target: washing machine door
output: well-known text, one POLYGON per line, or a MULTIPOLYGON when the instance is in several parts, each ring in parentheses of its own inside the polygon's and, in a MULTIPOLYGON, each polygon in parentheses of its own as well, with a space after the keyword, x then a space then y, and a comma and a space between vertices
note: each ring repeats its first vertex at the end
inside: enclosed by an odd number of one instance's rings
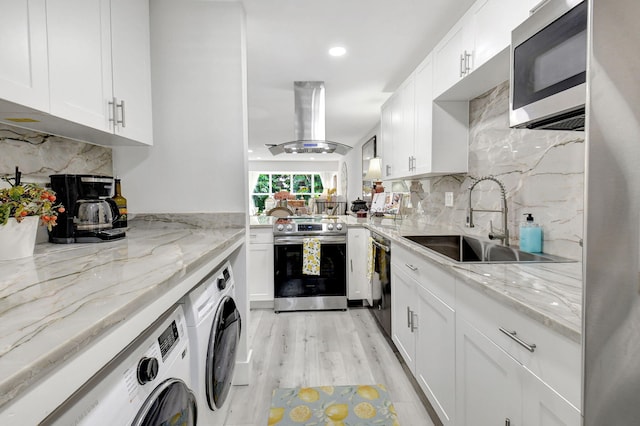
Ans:
POLYGON ((215 410, 221 408, 231 388, 236 356, 241 330, 241 319, 233 298, 226 296, 219 303, 212 326, 209 341, 205 373, 206 397, 210 409, 215 410))
POLYGON ((197 405, 195 396, 182 380, 174 378, 166 380, 157 386, 145 402, 132 424, 132 426, 195 426, 197 423, 197 405))

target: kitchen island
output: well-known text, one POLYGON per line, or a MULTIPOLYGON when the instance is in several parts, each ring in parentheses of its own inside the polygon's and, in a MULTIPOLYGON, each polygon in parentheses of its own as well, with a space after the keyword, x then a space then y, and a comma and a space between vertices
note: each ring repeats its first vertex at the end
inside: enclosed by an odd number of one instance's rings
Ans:
POLYGON ((1 289, 0 316, 3 326, 0 354, 0 418, 3 423, 36 424, 58 406, 187 293, 212 269, 224 261, 245 243, 244 215, 223 214, 199 215, 147 215, 131 220, 126 239, 98 244, 74 244, 68 245, 38 244, 33 257, 0 263, 1 289))

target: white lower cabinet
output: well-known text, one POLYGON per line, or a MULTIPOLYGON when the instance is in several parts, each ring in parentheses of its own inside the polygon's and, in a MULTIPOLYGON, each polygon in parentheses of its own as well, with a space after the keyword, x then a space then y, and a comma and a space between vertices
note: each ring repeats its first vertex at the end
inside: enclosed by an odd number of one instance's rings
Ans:
POLYGON ((458 318, 456 326, 456 407, 456 417, 458 425, 492 425, 521 426, 521 415, 522 390, 519 378, 520 365, 497 346, 464 320, 458 318))
POLYGON ((444 425, 455 425, 454 415, 455 410, 455 310, 427 288, 442 291, 453 290, 455 283, 453 278, 436 267, 407 254, 403 255, 403 250, 394 246, 392 258, 392 340, 410 369, 444 425), (400 254, 400 262, 395 262, 394 258, 398 259, 400 254))
POLYGON ((456 417, 459 425, 552 426, 579 426, 581 422, 580 412, 560 395, 466 321, 458 317, 456 329, 456 340, 457 402, 456 417))
POLYGON ((348 300, 367 300, 372 304, 370 287, 367 275, 367 261, 368 239, 369 231, 364 228, 349 228, 348 235, 347 249, 349 262, 348 267, 348 292, 347 296, 348 300))
POLYGON ((443 424, 463 426, 579 426, 581 422, 580 405, 581 350, 580 344, 556 332, 457 279, 446 270, 404 246, 393 246, 392 259, 392 340, 443 424))
POLYGON ((249 296, 250 302, 273 302, 274 298, 274 259, 273 232, 271 228, 256 228, 250 230, 249 239, 248 270, 248 278, 249 296))

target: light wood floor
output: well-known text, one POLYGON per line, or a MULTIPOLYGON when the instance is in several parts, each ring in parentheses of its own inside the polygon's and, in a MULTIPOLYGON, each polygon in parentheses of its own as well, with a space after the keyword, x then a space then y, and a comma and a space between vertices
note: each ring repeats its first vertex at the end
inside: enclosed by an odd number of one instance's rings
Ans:
POLYGON ((248 329, 253 351, 252 366, 253 371, 251 384, 247 386, 236 386, 230 403, 230 407, 225 426, 266 426, 272 391, 278 387, 366 384, 385 384, 395 405, 401 426, 432 426, 433 424, 398 360, 383 336, 369 311, 360 307, 345 311, 289 312, 274 314, 272 310, 252 310, 248 329))

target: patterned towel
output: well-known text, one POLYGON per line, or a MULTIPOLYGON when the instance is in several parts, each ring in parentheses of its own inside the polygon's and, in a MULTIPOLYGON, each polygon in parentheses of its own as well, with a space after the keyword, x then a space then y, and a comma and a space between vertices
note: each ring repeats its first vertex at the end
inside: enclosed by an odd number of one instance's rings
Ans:
POLYGON ((383 384, 371 385, 327 386, 304 388, 278 388, 273 391, 272 403, 267 424, 280 426, 309 425, 347 425, 362 426, 366 425, 387 426, 399 426, 395 409, 383 384))
POLYGON ((308 275, 320 275, 320 253, 321 249, 320 240, 317 238, 305 238, 303 241, 303 260, 302 273, 308 275))

